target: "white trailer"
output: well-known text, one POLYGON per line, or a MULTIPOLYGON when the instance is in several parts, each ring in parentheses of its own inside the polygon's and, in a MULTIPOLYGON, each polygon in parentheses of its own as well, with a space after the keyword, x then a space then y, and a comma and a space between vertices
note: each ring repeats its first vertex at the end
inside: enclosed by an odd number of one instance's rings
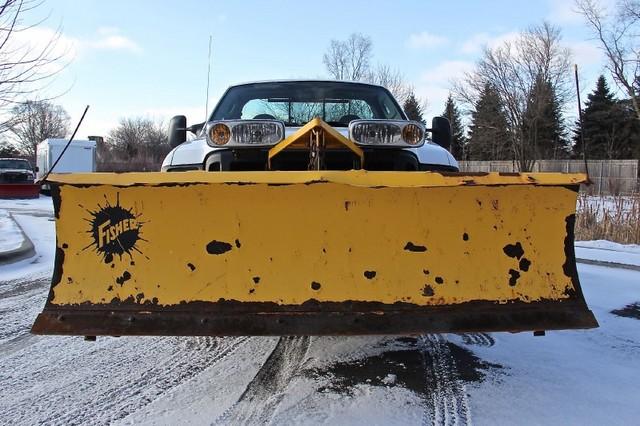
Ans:
MULTIPOLYGON (((51 173, 83 173, 96 171, 96 142, 92 140, 73 140, 62 157, 55 166, 51 173)), ((36 150, 36 180, 42 179, 52 167, 62 152, 68 140, 64 139, 57 139, 49 138, 38 144, 36 150)), ((48 190, 48 185, 42 185, 43 192, 48 190)))

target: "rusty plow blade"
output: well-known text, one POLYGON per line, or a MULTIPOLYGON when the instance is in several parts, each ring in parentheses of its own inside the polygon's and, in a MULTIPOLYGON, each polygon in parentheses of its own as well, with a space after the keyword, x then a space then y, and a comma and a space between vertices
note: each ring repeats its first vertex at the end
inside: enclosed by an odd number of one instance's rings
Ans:
POLYGON ((528 331, 598 327, 585 302, 578 279, 574 255, 573 232, 577 192, 584 174, 446 174, 423 172, 310 171, 302 172, 266 172, 206 172, 52 175, 52 195, 55 206, 57 241, 55 268, 48 300, 31 331, 38 334, 113 335, 330 335, 484 331, 528 331))

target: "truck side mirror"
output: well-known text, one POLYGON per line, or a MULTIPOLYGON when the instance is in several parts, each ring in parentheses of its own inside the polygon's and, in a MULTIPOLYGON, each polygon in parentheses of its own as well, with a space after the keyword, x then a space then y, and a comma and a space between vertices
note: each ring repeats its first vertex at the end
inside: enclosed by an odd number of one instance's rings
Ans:
POLYGON ((169 122, 168 137, 168 141, 171 148, 174 148, 186 141, 187 122, 186 117, 182 115, 178 115, 173 117, 169 122))
POLYGON ((432 141, 445 149, 449 150, 451 146, 452 142, 452 134, 450 122, 446 117, 437 116, 432 118, 432 128, 430 129, 432 133, 432 141))

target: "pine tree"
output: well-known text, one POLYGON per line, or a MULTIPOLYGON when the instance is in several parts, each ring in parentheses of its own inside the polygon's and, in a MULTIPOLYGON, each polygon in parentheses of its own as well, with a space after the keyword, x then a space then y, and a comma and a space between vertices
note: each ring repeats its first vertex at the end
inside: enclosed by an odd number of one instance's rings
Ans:
MULTIPOLYGON (((596 84, 596 88, 588 97, 583 114, 583 127, 587 158, 598 159, 613 159, 636 158, 640 157, 640 123, 636 118, 632 103, 630 99, 617 100, 611 92, 604 77, 600 76, 596 84)), ((581 126, 578 120, 574 134, 574 143, 573 151, 576 156, 582 156, 581 126)))
POLYGON ((417 121, 425 124, 426 122, 423 117, 423 113, 422 108, 419 103, 419 102, 412 90, 404 103, 403 108, 408 118, 411 120, 417 121))
POLYGON ((446 102, 444 112, 441 114, 448 119, 451 125, 452 133, 452 142, 450 151, 454 158, 461 160, 466 159, 466 145, 467 141, 458 108, 457 108, 450 93, 446 102))
POLYGON ((468 158, 471 160, 495 160, 512 159, 513 155, 507 119, 498 93, 488 82, 483 89, 476 104, 471 118, 472 122, 469 128, 468 151, 468 158))
POLYGON ((564 127, 560 103, 551 82, 537 78, 529 94, 523 122, 523 134, 529 159, 555 159, 568 156, 569 147, 564 127))

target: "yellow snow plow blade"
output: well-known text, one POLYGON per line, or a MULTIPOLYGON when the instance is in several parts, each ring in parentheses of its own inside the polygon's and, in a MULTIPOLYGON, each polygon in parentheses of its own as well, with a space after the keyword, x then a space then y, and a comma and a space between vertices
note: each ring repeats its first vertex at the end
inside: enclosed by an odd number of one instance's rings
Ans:
POLYGON ((110 335, 278 335, 389 334, 434 332, 543 330, 598 327, 585 302, 577 276, 573 245, 573 227, 578 186, 586 177, 580 174, 445 174, 424 172, 307 171, 303 172, 200 172, 56 175, 51 178, 56 220, 57 248, 54 273, 48 300, 31 331, 40 334, 110 335))

